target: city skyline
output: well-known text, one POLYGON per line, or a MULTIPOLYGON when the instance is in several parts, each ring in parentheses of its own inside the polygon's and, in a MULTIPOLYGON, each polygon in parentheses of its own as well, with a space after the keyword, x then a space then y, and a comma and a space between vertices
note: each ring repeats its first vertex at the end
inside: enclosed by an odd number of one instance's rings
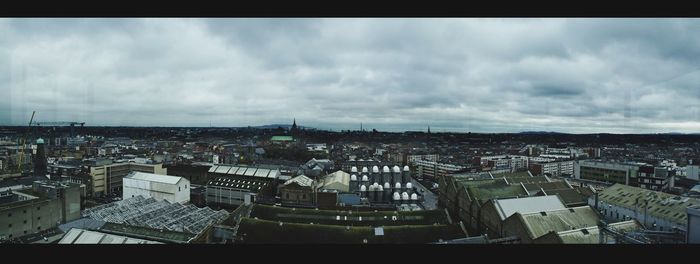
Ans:
POLYGON ((358 130, 362 122, 366 130, 399 131, 431 130, 435 132, 473 132, 490 133, 532 131, 553 131, 567 133, 694 133, 700 131, 700 68, 692 59, 698 55, 700 21, 696 19, 0 19, 0 69, 0 88, 5 96, 0 101, 0 125, 26 125, 33 110, 40 121, 80 121, 89 126, 198 126, 236 127, 291 123, 294 117, 300 125, 333 130, 358 130))

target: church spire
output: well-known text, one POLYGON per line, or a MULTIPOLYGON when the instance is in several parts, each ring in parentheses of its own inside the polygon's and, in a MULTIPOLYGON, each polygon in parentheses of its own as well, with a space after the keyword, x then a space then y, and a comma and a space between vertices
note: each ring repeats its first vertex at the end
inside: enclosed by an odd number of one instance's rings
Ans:
POLYGON ((430 134, 431 133, 430 129, 430 126, 428 126, 428 129, 427 133, 430 134))

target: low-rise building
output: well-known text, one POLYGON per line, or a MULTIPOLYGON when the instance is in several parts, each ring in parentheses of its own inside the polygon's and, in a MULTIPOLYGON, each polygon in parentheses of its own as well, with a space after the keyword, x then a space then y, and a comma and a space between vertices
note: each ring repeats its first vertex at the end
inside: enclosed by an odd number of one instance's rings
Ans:
POLYGON ((620 184, 616 184, 605 189, 589 199, 589 204, 598 210, 605 219, 612 222, 624 221, 634 219, 638 221, 647 229, 659 231, 678 231, 683 233, 687 230, 688 218, 686 208, 693 206, 700 205, 700 199, 678 196, 666 193, 620 184))
POLYGON ((246 196, 251 197, 256 196, 258 200, 263 197, 257 197, 261 194, 274 197, 275 193, 275 185, 280 175, 279 169, 269 169, 260 167, 244 166, 216 165, 211 167, 208 173, 209 181, 206 188, 206 200, 208 205, 231 206, 239 206, 245 202, 246 196))
POLYGON ((444 176, 464 170, 467 167, 451 164, 441 163, 433 161, 425 160, 417 160, 412 162, 412 164, 416 169, 416 176, 419 178, 424 178, 437 179, 444 176))
POLYGON ((572 176, 574 173, 574 161, 530 161, 529 166, 529 171, 534 175, 540 175, 557 176, 555 177, 564 176, 572 176))
POLYGON ((521 243, 533 243, 536 239, 541 237, 552 231, 558 232, 598 226, 599 219, 597 213, 589 206, 581 206, 583 207, 568 208, 536 212, 522 213, 515 213, 506 219, 503 224, 503 231, 505 236, 516 236, 520 238, 521 243))
POLYGON ((481 211, 481 216, 484 227, 484 233, 492 237, 504 237, 503 227, 503 223, 507 218, 516 213, 523 214, 544 211, 548 211, 564 209, 566 208, 560 199, 555 195, 548 196, 540 196, 516 198, 504 199, 492 199, 485 203, 481 211))
POLYGON ((181 177, 174 176, 160 175, 150 173, 132 172, 130 174, 123 178, 123 199, 134 197, 140 195, 146 197, 152 197, 158 200, 167 200, 173 203, 187 203, 190 199, 190 183, 188 180, 181 177))
POLYGON ((282 204, 291 205, 311 206, 315 205, 316 181, 304 175, 300 175, 289 180, 279 187, 279 191, 278 191, 282 204))

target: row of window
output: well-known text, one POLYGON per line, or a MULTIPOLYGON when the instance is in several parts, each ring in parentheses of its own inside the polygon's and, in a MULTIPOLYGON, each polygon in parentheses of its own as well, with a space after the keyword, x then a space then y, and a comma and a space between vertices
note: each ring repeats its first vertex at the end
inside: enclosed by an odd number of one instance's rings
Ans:
MULTIPOLYGON (((8 217, 12 217, 12 213, 8 213, 8 217)), ((26 214, 27 212, 26 208, 24 211, 23 209, 23 213, 26 214)), ((37 207, 37 210, 40 210, 40 207, 37 207)))

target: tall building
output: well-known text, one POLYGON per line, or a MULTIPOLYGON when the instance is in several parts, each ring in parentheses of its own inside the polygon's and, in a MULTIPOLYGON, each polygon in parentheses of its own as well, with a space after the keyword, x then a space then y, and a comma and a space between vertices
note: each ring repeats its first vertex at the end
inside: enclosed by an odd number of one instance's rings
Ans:
POLYGON ((163 175, 167 175, 167 168, 163 168, 163 164, 150 164, 128 163, 112 163, 108 160, 96 160, 90 167, 90 174, 92 178, 92 189, 93 195, 99 197, 108 194, 115 194, 120 197, 122 196, 122 179, 130 173, 135 171, 163 175))
POLYGON ((10 239, 32 234, 56 227, 57 225, 71 221, 80 218, 80 189, 77 184, 67 183, 61 183, 53 181, 42 180, 34 182, 32 187, 19 190, 12 190, 0 191, 0 234, 0 241, 4 239, 10 239))
POLYGON ((45 178, 48 173, 47 168, 47 161, 45 151, 45 146, 44 141, 42 138, 38 138, 36 142, 37 146, 36 153, 34 159, 34 176, 37 178, 45 178))

